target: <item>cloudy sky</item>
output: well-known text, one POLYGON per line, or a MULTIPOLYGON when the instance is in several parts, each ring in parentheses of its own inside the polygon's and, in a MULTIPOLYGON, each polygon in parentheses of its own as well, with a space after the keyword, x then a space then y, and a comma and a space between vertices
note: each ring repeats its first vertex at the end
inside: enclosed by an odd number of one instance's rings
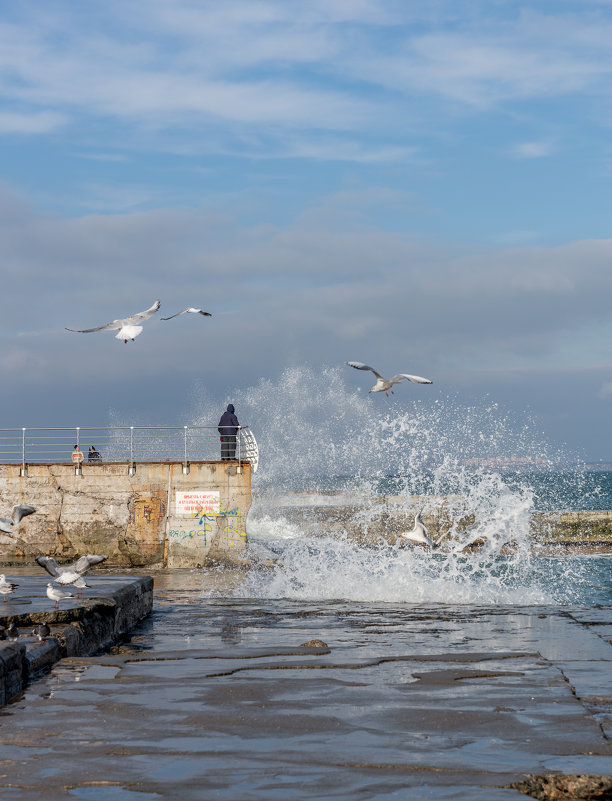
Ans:
POLYGON ((218 404, 264 379, 278 380, 285 368, 302 365, 344 368, 348 390, 366 391, 371 377, 343 366, 346 359, 363 360, 389 375, 401 370, 431 377, 434 387, 402 386, 398 402, 409 406, 418 390, 464 403, 493 402, 531 418, 552 444, 578 450, 589 461, 612 460, 612 241, 610 228, 612 176, 612 3, 607 0, 510 1, 400 0, 105 0, 4 2, 0 19, 0 239, 2 279, 0 318, 3 426, 106 425, 112 420, 174 424, 188 422, 199 393, 218 404), (165 323, 154 317, 136 342, 124 345, 107 332, 80 336, 63 329, 91 327, 147 308, 159 297, 167 314, 193 304, 214 313, 212 319, 186 315, 165 323))

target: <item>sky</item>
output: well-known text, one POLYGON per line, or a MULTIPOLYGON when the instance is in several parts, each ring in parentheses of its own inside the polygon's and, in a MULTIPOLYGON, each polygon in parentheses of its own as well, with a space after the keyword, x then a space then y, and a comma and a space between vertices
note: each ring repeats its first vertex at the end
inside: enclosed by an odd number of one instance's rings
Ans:
MULTIPOLYGON (((433 379, 432 387, 402 384, 393 401, 409 408, 419 391, 426 402, 451 397, 461 404, 492 403, 533 420, 546 440, 589 461, 612 461, 612 232, 612 1, 564 0, 517 3, 500 0, 241 0, 105 0, 0 0, 0 350, 2 427, 189 423, 201 394, 214 409, 262 380, 281 383, 287 368, 342 368, 348 390, 367 392, 373 377, 344 366, 347 360, 365 361, 387 376, 404 371, 433 379), (144 310, 159 298, 163 307, 133 343, 118 342, 112 332, 74 334, 64 328, 89 328, 144 310), (158 318, 192 305, 213 313, 211 319, 187 314, 164 323, 158 318)), ((372 404, 387 404, 384 394, 371 396, 372 404)))

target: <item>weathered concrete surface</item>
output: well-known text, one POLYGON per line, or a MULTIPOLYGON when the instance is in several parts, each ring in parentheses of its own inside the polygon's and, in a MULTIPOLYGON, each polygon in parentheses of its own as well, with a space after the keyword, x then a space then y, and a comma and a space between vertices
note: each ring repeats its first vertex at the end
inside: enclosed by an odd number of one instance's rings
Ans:
POLYGON ((596 542, 606 541, 612 544, 612 511, 581 511, 577 512, 566 512, 557 514, 545 513, 537 513, 532 516, 532 531, 537 541, 569 541, 596 542))
MULTIPOLYGON (((0 786, 19 801, 41 798, 83 801, 108 798, 184 799, 328 799, 520 801, 529 787, 596 787, 601 776, 612 776, 612 609, 317 603, 201 597, 216 590, 217 576, 176 571, 156 576, 156 611, 125 648, 100 657, 64 659, 59 669, 29 687, 24 697, 9 706, 0 733, 0 786), (322 640, 324 647, 303 646, 311 640, 322 640)), ((565 794, 542 796, 567 800, 599 796, 565 794)))
POLYGON ((246 544, 246 518, 251 502, 251 469, 249 463, 207 462, 190 462, 188 474, 184 474, 182 462, 137 463, 134 475, 129 475, 129 463, 83 463, 80 476, 72 464, 41 464, 28 466, 28 476, 21 476, 19 465, 0 464, 0 509, 9 511, 15 503, 36 506, 36 513, 23 519, 14 535, 0 534, 0 562, 7 565, 25 564, 41 553, 53 555, 59 560, 68 561, 81 554, 102 553, 110 557, 107 564, 120 566, 181 567, 198 567, 208 560, 234 562, 242 560, 246 544), (210 493, 211 508, 198 510, 197 501, 190 510, 178 505, 182 493, 210 493))
POLYGON ((92 654, 115 643, 151 612, 153 600, 153 579, 149 577, 129 577, 109 576, 86 579, 91 588, 87 591, 88 597, 63 600, 59 610, 54 610, 46 594, 46 580, 42 577, 19 576, 19 586, 8 602, 0 604, 0 626, 6 627, 13 622, 20 631, 19 639, 0 641, 0 706, 22 691, 27 683, 64 657, 92 654), (51 629, 51 636, 42 643, 30 632, 41 622, 47 622, 51 629))
MULTIPOLYGON (((464 509, 464 502, 457 496, 414 496, 410 498, 390 496, 371 497, 357 504, 344 501, 341 493, 318 494, 311 498, 306 494, 295 493, 285 505, 282 498, 268 504, 261 502, 258 512, 300 527, 311 534, 345 533, 353 540, 366 544, 382 537, 393 543, 399 533, 413 528, 415 510, 425 507, 429 510, 423 514, 423 519, 433 539, 442 543, 446 537, 464 534, 477 522, 475 515, 464 509), (326 499, 324 503, 311 502, 322 498, 326 499)), ((582 543, 606 550, 612 545, 612 511, 581 512, 533 513, 530 522, 530 531, 534 544, 545 545, 582 543)))

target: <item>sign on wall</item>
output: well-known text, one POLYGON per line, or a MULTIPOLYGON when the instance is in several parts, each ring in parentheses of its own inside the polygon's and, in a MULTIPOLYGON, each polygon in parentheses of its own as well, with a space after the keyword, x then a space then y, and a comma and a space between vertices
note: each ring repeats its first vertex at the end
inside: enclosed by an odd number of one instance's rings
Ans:
POLYGON ((220 511, 220 491, 200 491, 182 492, 176 491, 175 496, 175 512, 177 516, 190 517, 194 517, 208 513, 218 515, 220 511))

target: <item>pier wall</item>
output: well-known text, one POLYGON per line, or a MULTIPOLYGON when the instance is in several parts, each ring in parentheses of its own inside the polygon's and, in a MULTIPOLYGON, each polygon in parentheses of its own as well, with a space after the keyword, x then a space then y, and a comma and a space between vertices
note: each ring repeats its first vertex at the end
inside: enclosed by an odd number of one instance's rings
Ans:
MULTIPOLYGON (((265 507, 265 513, 268 518, 289 524, 312 536, 334 533, 348 536, 352 540, 366 545, 383 538, 393 543, 401 532, 413 529, 415 511, 424 508, 423 519, 432 539, 442 542, 446 537, 465 533, 478 522, 475 514, 468 509, 465 499, 455 496, 414 496, 410 498, 391 496, 370 497, 359 503, 351 503, 351 498, 339 493, 321 494, 294 493, 284 498, 280 497, 265 507)), ((534 543, 544 544, 583 543, 612 544, 612 511, 578 511, 574 512, 534 512, 529 518, 529 534, 534 543)), ((507 537, 513 538, 510 530, 507 537)))
POLYGON ((0 562, 4 564, 24 564, 40 554, 50 554, 61 560, 68 560, 78 554, 99 553, 107 555, 109 566, 194 567, 210 562, 241 562, 246 544, 246 517, 251 504, 251 468, 248 462, 190 462, 187 474, 181 462, 138 463, 131 476, 129 463, 83 463, 80 475, 72 464, 37 464, 28 466, 27 475, 21 475, 20 465, 0 464, 0 516, 9 517, 15 504, 36 506, 36 513, 24 518, 12 534, 0 533, 0 562))

